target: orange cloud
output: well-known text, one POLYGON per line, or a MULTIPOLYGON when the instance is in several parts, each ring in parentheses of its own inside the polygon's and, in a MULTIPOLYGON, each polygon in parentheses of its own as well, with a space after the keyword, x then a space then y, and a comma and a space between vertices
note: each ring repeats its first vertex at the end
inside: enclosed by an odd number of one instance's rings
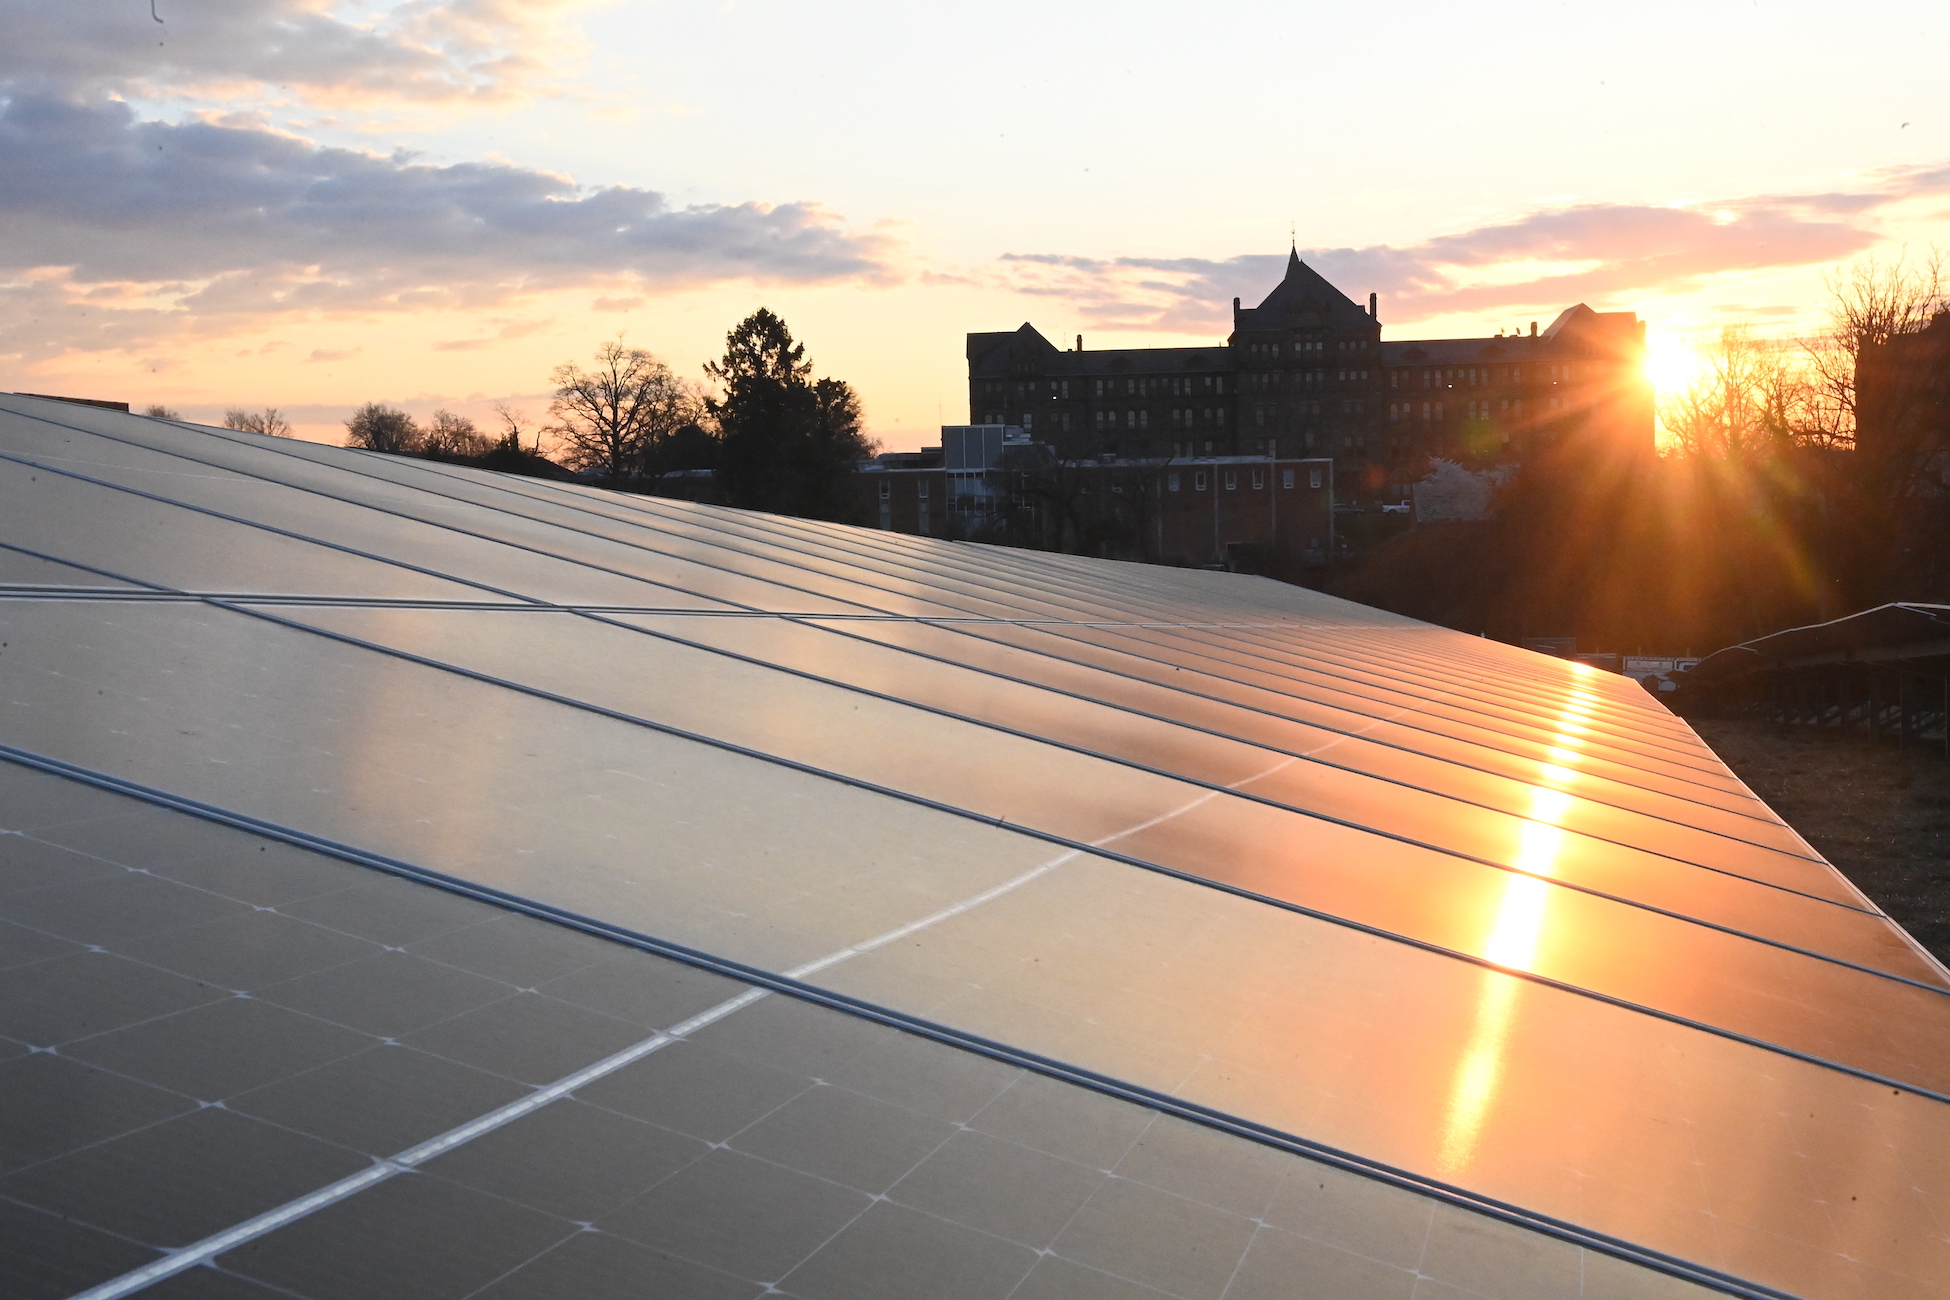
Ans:
MULTIPOLYGON (((1309 263, 1350 294, 1380 292, 1386 304, 1384 319, 1404 323, 1452 312, 1618 298, 1626 294, 1683 291, 1730 271, 1795 267, 1828 263, 1865 250, 1881 238, 1869 221, 1875 211, 1930 186, 1950 187, 1950 169, 1921 169, 1914 175, 1884 177, 1876 188, 1858 193, 1751 197, 1696 205, 1589 204, 1555 208, 1414 245, 1302 250, 1309 263)), ((1106 259, 1054 254, 1011 254, 1001 259, 991 272, 1002 284, 1028 296, 1058 298, 1100 331, 1208 333, 1229 327, 1229 302, 1234 295, 1254 300, 1283 274, 1284 255, 1244 255, 1227 259, 1106 259)))

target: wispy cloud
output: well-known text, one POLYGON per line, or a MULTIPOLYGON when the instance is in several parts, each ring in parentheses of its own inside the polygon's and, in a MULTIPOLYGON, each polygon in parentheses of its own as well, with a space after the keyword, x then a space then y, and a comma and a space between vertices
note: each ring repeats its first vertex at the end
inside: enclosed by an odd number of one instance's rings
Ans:
POLYGON ((77 92, 112 92, 143 98, 229 95, 253 86, 276 87, 279 93, 319 104, 472 102, 498 104, 570 86, 586 42, 569 18, 590 0, 458 0, 454 3, 399 2, 350 18, 337 0, 159 0, 160 25, 153 22, 145 5, 0 0, 0 82, 77 92))
MULTIPOLYGON (((1933 188, 1950 188, 1950 169, 1921 169, 1882 177, 1863 192, 1751 197, 1690 205, 1586 204, 1559 207, 1402 247, 1383 245, 1301 250, 1308 263, 1352 296, 1381 293, 1384 319, 1405 322, 1458 311, 1475 312, 1620 300, 1637 293, 1683 291, 1727 272, 1824 264, 1865 251, 1881 238, 1871 219, 1878 208, 1933 188)), ((1255 304, 1283 274, 1285 255, 1246 255, 1225 259, 1101 259, 1059 254, 1009 254, 991 272, 999 282, 1027 296, 1059 299, 1099 330, 1206 333, 1227 329, 1234 295, 1255 304)))
POLYGON ((578 286, 626 290, 686 288, 738 278, 780 284, 897 280, 895 243, 883 233, 854 233, 834 214, 812 203, 673 206, 656 191, 619 186, 585 190, 566 177, 499 163, 424 164, 413 159, 318 145, 301 137, 244 122, 142 120, 127 103, 16 93, 0 112, 1 274, 15 277, 0 293, 0 355, 137 345, 166 331, 217 332, 290 313, 365 313, 491 307, 529 293, 578 286), (75 305, 107 285, 115 292, 82 313, 75 305))

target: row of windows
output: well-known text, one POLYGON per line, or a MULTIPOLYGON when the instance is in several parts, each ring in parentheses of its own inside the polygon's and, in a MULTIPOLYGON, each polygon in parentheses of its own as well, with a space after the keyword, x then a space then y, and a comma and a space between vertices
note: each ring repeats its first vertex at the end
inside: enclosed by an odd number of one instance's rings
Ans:
POLYGON ((1345 339, 1333 341, 1333 346, 1329 348, 1329 341, 1317 339, 1310 340, 1297 339, 1283 343, 1279 341, 1265 341, 1249 343, 1246 350, 1249 355, 1276 357, 1287 355, 1296 357, 1320 354, 1331 351, 1343 354, 1357 354, 1369 351, 1375 345, 1367 340, 1345 339))
MULTIPOLYGON (((1225 393, 1225 376, 1153 376, 1149 377, 1094 379, 1093 396, 1101 398, 1108 396, 1149 396, 1162 395, 1179 397, 1190 396, 1199 391, 1217 394, 1225 393)), ((1065 397, 1069 396, 1066 384, 1061 395, 1065 397)))
MULTIPOLYGON (((1523 365, 1502 366, 1430 367, 1390 370, 1390 388, 1470 387, 1524 383, 1523 365)), ((1201 391, 1221 396, 1225 391, 1224 375, 1099 378, 1092 381, 1092 396, 1189 396, 1201 391)), ((1552 385, 1590 377, 1590 366, 1576 367, 1568 363, 1536 368, 1552 385)), ((1270 375, 1247 375, 1241 380, 1249 390, 1268 391, 1280 382, 1270 375)), ((1367 381, 1370 371, 1357 368, 1339 368, 1331 373, 1340 382, 1367 381)), ((1070 380, 1045 380, 1050 399, 1070 399, 1070 380)), ((982 395, 997 400, 1006 394, 1003 380, 980 381, 982 395)), ((1328 383, 1326 370, 1299 371, 1300 383, 1328 383)), ((1278 357, 1279 343, 1252 344, 1248 350, 1278 357)), ((1026 397, 1040 388, 1037 382, 1017 383, 1016 395, 1026 397)), ((1292 345, 1297 356, 1304 345, 1325 349, 1325 341, 1301 342, 1292 345)), ((1367 345, 1342 340, 1339 346, 1358 350, 1367 345)))
POLYGON ((1341 369, 1336 371, 1314 370, 1287 372, 1251 372, 1241 377, 1241 386, 1246 391, 1268 392, 1290 387, 1319 386, 1332 382, 1365 382, 1369 376, 1368 370, 1341 369))
MULTIPOLYGON (((1317 418, 1321 416, 1324 403, 1317 401, 1304 401, 1292 404, 1292 408, 1299 416, 1317 418)), ((1365 414, 1365 403, 1363 399, 1342 398, 1339 405, 1340 412, 1345 415, 1365 414)), ((1277 416, 1279 408, 1266 405, 1255 406, 1255 424, 1262 428, 1269 423, 1269 415, 1277 416)))
MULTIPOLYGON (((1495 383, 1524 384, 1523 367, 1513 365, 1500 367, 1438 367, 1392 370, 1390 376, 1390 388, 1414 388, 1418 377, 1422 388, 1488 386, 1495 383)), ((1578 378, 1590 378, 1590 366, 1578 368, 1568 364, 1536 368, 1548 374, 1547 382, 1553 384, 1566 383, 1578 378)))
MULTIPOLYGON (((1206 492, 1211 485, 1211 479, 1206 470, 1197 470, 1193 474, 1193 492, 1206 492)), ((1237 491, 1239 486, 1238 470, 1226 469, 1220 475, 1225 491, 1237 491)), ((1266 469, 1253 467, 1250 472, 1251 490, 1264 490, 1266 483, 1266 469)), ((1290 467, 1280 470, 1282 488, 1288 490, 1295 488, 1297 480, 1296 469, 1290 467)), ((1323 470, 1312 466, 1308 471, 1310 489, 1319 489, 1323 482, 1323 470)), ((1170 471, 1167 475, 1167 491, 1178 492, 1182 487, 1182 474, 1170 471)))
MULTIPOLYGON (((1493 402, 1489 399, 1469 400, 1459 408, 1467 419, 1487 419, 1494 415, 1505 419, 1522 420, 1524 411, 1524 400, 1504 398, 1493 402)), ((1420 404, 1420 418, 1426 422, 1439 422, 1445 418, 1445 403, 1441 401, 1425 401, 1420 404)), ((1389 420, 1396 423, 1414 419, 1416 403, 1404 402, 1389 404, 1389 420)), ((1542 409, 1552 411, 1562 410, 1562 399, 1553 397, 1543 403, 1542 409)))

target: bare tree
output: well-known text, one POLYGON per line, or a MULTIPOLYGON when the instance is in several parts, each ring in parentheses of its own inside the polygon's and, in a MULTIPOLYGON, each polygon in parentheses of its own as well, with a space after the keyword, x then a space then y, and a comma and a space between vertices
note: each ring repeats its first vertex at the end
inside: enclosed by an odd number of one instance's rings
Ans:
POLYGON ((1887 263, 1868 258, 1824 280, 1830 299, 1828 330, 1808 347, 1824 427, 1834 445, 1855 447, 1862 455, 1857 477, 1864 488, 1879 496, 1906 496, 1924 467, 1921 451, 1928 434, 1919 417, 1928 393, 1928 368, 1902 355, 1905 340, 1923 332, 1936 317, 1950 307, 1950 289, 1941 252, 1932 248, 1926 260, 1912 264, 1904 254, 1887 263))
POLYGON ((423 439, 422 432, 410 416, 403 411, 376 402, 362 405, 345 423, 348 433, 347 446, 395 454, 409 454, 419 449, 423 439))
POLYGON ((1682 392, 1669 398, 1661 410, 1661 422, 1674 440, 1678 455, 1748 462, 1776 456, 1794 444, 1813 401, 1814 389, 1798 358, 1779 342, 1755 339, 1748 325, 1727 326, 1713 346, 1703 353, 1707 368, 1682 392))
POLYGON ((649 450, 698 419, 702 406, 696 389, 677 378, 666 364, 645 350, 626 347, 620 336, 599 346, 594 369, 586 371, 571 361, 557 367, 553 375, 556 388, 547 431, 557 437, 568 462, 577 469, 599 471, 607 480, 618 481, 640 474, 649 450))
POLYGON ((292 427, 276 407, 266 407, 261 413, 239 408, 227 408, 223 421, 223 427, 238 430, 285 438, 292 436, 292 427))
POLYGON ((493 447, 491 441, 480 432, 472 420, 444 409, 437 409, 423 432, 422 451, 461 457, 481 456, 493 447))
POLYGON ((160 404, 152 404, 144 409, 143 414, 148 417, 172 420, 181 420, 181 413, 174 409, 160 404))
POLYGON ((497 402, 494 407, 501 429, 499 445, 506 450, 538 456, 542 455, 541 428, 533 424, 525 409, 514 408, 503 402, 497 402), (533 437, 531 446, 523 446, 524 437, 532 432, 533 437))

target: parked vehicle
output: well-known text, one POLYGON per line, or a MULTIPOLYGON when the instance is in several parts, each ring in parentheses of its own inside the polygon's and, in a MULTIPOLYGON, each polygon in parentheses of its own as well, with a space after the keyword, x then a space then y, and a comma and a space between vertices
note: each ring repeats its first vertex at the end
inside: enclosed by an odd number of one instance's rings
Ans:
POLYGON ((1407 514, 1412 509, 1410 500, 1405 499, 1398 503, 1383 503, 1381 509, 1384 514, 1394 513, 1407 514))

